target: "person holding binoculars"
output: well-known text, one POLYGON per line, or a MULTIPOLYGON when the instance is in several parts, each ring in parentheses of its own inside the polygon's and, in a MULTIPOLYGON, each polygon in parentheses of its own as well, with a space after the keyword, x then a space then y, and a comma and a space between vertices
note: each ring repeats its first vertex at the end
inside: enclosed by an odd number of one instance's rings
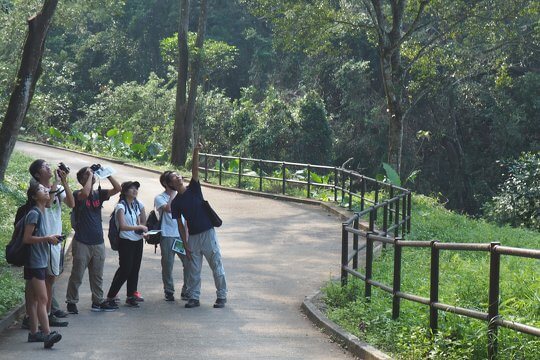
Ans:
POLYGON ((50 200, 49 189, 32 178, 27 192, 28 204, 31 208, 24 218, 24 224, 23 243, 29 244, 29 256, 24 265, 24 278, 27 283, 26 290, 27 312, 29 316, 29 327, 28 342, 43 342, 45 348, 50 348, 63 337, 55 331, 51 332, 48 318, 49 292, 46 285, 47 271, 49 260, 49 245, 58 245, 61 241, 61 233, 47 235, 45 215, 45 210, 50 200), (41 325, 41 331, 38 331, 38 325, 41 325))
MULTIPOLYGON (((73 196, 67 180, 69 169, 65 164, 60 163, 57 168, 53 171, 48 163, 42 159, 37 159, 30 164, 29 168, 29 172, 33 179, 46 188, 49 192, 49 199, 47 205, 44 209, 43 216, 45 235, 56 235, 62 233, 62 221, 61 217, 62 211, 61 207, 64 202, 69 208, 73 208, 74 204, 73 196)), ((46 275, 46 286, 48 299, 47 308, 49 316, 49 325, 55 327, 64 327, 69 323, 58 318, 67 316, 60 308, 54 292, 54 285, 56 278, 61 274, 62 244, 49 244, 49 258, 46 275)), ((22 324, 22 328, 29 329, 29 317, 24 317, 22 324)), ((27 305, 27 314, 29 314, 29 310, 27 305)))
POLYGON ((107 177, 112 185, 112 189, 101 189, 100 185, 97 190, 93 189, 96 180, 95 173, 101 166, 96 164, 89 167, 83 167, 77 173, 77 179, 83 188, 74 192, 75 205, 72 215, 72 226, 75 231, 72 246, 73 263, 66 294, 67 309, 70 314, 78 314, 79 289, 85 272, 88 267, 90 288, 92 293, 92 311, 114 311, 119 307, 103 299, 103 273, 105 258, 105 249, 102 222, 102 204, 121 191, 121 187, 118 181, 111 176, 107 177))

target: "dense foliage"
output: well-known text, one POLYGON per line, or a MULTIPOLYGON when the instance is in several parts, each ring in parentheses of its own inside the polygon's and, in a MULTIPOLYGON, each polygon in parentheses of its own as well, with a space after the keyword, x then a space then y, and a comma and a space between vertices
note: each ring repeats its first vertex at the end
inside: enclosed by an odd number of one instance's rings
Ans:
POLYGON ((540 153, 528 153, 522 155, 519 159, 507 164, 501 164, 508 168, 508 173, 507 178, 501 186, 498 193, 490 203, 486 204, 486 213, 487 217, 501 223, 510 224, 514 226, 522 226, 540 230, 540 153))
MULTIPOLYGON (((272 159, 339 165, 353 156, 352 167, 371 177, 383 172, 382 163, 387 161, 389 124, 374 26, 359 1, 210 0, 203 64, 194 128, 195 135, 204 138, 211 152, 272 159)), ((532 0, 430 1, 421 14, 419 28, 404 39, 400 49, 403 71, 397 86, 402 87, 404 112, 402 180, 415 170, 418 175, 413 187, 417 191, 446 199, 450 208, 477 214, 505 179, 497 162, 517 159, 521 153, 540 150, 539 99, 540 86, 539 65, 540 30, 538 3, 532 0)), ((42 74, 25 126, 26 134, 44 139, 50 138, 50 126, 80 142, 94 142, 99 137, 116 143, 105 147, 144 159, 167 159, 173 125, 176 76, 176 33, 178 29, 178 0, 75 0, 60 3, 47 42, 42 74), (114 131, 132 132, 132 141, 121 146, 114 131)), ((40 0, 3 0, 0 15, 0 113, 5 110, 26 30, 25 19, 40 7, 40 0)), ((423 1, 406 1, 404 22, 410 24, 423 1)), ((190 31, 195 31, 198 2, 194 0, 190 31)), ((383 7, 385 17, 390 7, 383 7)))

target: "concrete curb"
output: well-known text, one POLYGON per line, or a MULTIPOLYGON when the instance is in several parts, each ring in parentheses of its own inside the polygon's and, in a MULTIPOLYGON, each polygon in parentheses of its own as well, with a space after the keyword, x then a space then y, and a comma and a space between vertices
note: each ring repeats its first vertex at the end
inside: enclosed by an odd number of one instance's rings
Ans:
POLYGON ((320 298, 321 292, 319 291, 314 294, 305 298, 301 306, 302 310, 311 321, 317 326, 321 328, 323 332, 342 345, 347 350, 361 359, 370 360, 389 360, 393 358, 370 345, 362 341, 354 335, 344 330, 335 323, 326 317, 323 313, 314 303, 315 300, 320 298))

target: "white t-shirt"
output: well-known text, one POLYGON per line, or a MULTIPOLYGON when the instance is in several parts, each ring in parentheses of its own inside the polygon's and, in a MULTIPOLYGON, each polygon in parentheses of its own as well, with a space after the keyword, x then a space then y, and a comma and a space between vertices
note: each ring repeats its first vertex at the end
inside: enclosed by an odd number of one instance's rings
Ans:
POLYGON ((62 221, 61 216, 62 214, 61 205, 64 201, 66 197, 66 193, 62 185, 58 185, 56 193, 50 195, 55 197, 53 203, 50 207, 46 207, 43 216, 44 223, 45 227, 46 235, 53 235, 62 233, 62 221))
MULTIPOLYGON (((126 209, 124 201, 122 201, 116 205, 115 209, 116 223, 119 229, 118 215, 118 211, 121 210, 124 212, 124 218, 127 225, 132 226, 138 226, 138 217, 141 213, 141 210, 144 209, 144 205, 140 201, 136 200, 134 201, 138 201, 139 206, 135 205, 135 202, 132 203, 129 209, 126 209)), ((120 238, 126 239, 134 241, 138 241, 143 238, 142 234, 137 234, 132 230, 128 231, 120 231, 120 238)))
MULTIPOLYGON (((180 237, 178 230, 177 220, 172 218, 171 212, 164 211, 163 207, 169 202, 170 197, 165 191, 155 197, 154 201, 154 205, 159 214, 160 218, 162 218, 161 227, 162 232, 162 236, 169 237, 180 237)), ((182 219, 183 223, 185 223, 183 217, 182 219)))

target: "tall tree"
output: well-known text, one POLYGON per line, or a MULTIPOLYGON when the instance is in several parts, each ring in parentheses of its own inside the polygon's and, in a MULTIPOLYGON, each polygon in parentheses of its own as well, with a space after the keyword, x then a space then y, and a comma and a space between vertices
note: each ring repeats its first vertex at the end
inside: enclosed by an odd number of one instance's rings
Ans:
POLYGON ((0 130, 0 181, 4 180, 5 174, 20 128, 25 117, 32 99, 36 84, 42 72, 41 66, 46 37, 55 11, 57 6, 58 0, 45 0, 42 8, 40 12, 28 19, 28 30, 26 39, 24 44, 22 57, 20 65, 5 117, 0 130))
POLYGON ((193 137, 193 121, 195 113, 195 105, 200 74, 202 63, 204 39, 205 38, 207 15, 207 0, 201 0, 198 20, 197 35, 195 45, 191 55, 193 56, 190 67, 190 56, 188 46, 188 32, 190 0, 180 0, 180 22, 178 34, 178 47, 179 53, 178 76, 176 105, 174 129, 172 140, 171 163, 178 166, 182 166, 186 162, 189 147, 193 137), (188 87, 188 76, 189 78, 189 90, 188 87))

